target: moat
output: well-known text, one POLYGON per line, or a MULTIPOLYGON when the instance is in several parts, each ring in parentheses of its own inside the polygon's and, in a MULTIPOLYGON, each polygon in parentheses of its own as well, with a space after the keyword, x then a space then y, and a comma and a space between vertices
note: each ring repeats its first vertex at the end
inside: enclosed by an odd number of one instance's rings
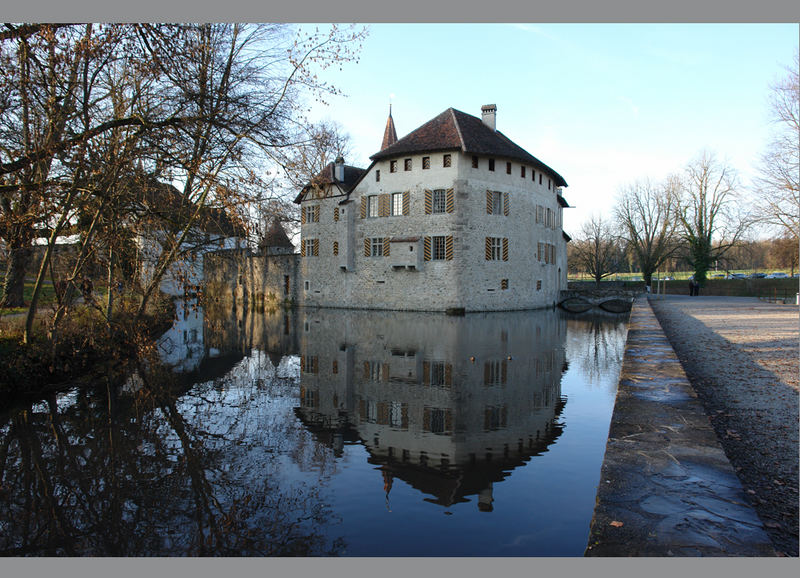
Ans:
POLYGON ((168 371, 143 362, 135 372, 13 408, 0 415, 0 554, 7 556, 95 555, 108 556, 582 556, 586 546, 627 332, 627 315, 571 314, 557 310, 463 315, 304 309, 266 312, 192 303, 180 304, 173 328, 159 341, 159 355, 168 371))

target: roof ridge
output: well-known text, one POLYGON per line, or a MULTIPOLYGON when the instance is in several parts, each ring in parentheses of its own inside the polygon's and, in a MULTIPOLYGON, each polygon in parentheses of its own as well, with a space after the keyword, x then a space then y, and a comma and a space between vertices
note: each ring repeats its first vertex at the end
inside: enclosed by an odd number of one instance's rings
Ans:
POLYGON ((457 118, 455 114, 456 110, 452 107, 448 107, 456 130, 458 135, 459 140, 461 143, 461 149, 464 153, 466 150, 466 144, 463 137, 460 125, 457 118))

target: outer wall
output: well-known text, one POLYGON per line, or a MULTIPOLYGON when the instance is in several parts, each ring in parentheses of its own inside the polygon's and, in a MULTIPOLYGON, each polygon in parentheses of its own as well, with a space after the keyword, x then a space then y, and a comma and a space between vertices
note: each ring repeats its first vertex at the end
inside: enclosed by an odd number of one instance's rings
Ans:
MULTIPOLYGON (((525 166, 525 178, 521 177, 520 163, 512 162, 511 174, 506 173, 506 159, 495 158, 495 171, 488 171, 488 157, 479 157, 479 168, 472 168, 472 155, 451 151, 397 158, 397 172, 391 174, 388 159, 374 164, 343 205, 341 196, 305 200, 301 206, 320 205, 319 222, 306 222, 302 227, 302 239, 319 239, 318 255, 301 257, 300 295, 302 305, 309 306, 432 311, 459 307, 469 311, 528 309, 550 306, 557 300, 559 289, 566 289, 566 245, 561 232, 561 209, 557 201, 555 184, 548 185, 548 175, 544 174, 540 185, 538 169, 535 181, 531 178, 531 166, 525 166), (453 259, 449 261, 419 261, 421 266, 413 270, 392 266, 408 261, 408 256, 397 253, 407 251, 414 242, 392 243, 390 256, 368 257, 364 254, 364 238, 409 238, 453 235, 453 259), (410 192, 410 215, 361 219, 360 212, 362 196, 410 192), (454 212, 440 214, 425 214, 425 189, 454 189, 454 212), (485 254, 485 237, 508 238, 508 261, 486 261, 485 254), (508 193, 509 215, 489 215, 486 211, 486 190, 508 193), (555 228, 536 223, 536 204, 548 208, 556 214, 555 228), (555 244, 555 263, 547 264, 536 257, 538 242, 555 244), (430 156, 430 169, 422 170, 422 156, 430 156), (443 167, 443 154, 451 154, 451 167, 443 167), (411 158, 412 170, 404 171, 404 158, 411 158), (333 254, 333 241, 338 242, 339 256, 333 254), (501 289, 502 279, 508 279, 508 290, 501 289), (339 211, 339 221, 333 220, 336 207, 339 211), (376 171, 380 171, 380 181, 376 181, 376 171)), ((421 239, 413 249, 422 252, 421 239)))

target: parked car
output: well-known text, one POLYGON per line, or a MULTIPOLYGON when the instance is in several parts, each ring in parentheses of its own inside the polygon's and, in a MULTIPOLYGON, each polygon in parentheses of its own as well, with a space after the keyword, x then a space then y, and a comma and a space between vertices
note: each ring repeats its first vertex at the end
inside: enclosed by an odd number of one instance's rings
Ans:
POLYGON ((748 276, 742 273, 731 273, 729 276, 729 278, 734 279, 746 279, 747 277, 748 276))
POLYGON ((713 279, 724 279, 726 275, 722 274, 715 274, 710 276, 713 279))
POLYGON ((764 278, 767 276, 763 273, 754 273, 750 275, 750 278, 764 278))
POLYGON ((764 278, 770 279, 774 279, 789 278, 788 274, 784 272, 773 272, 773 273, 766 275, 766 277, 764 278))

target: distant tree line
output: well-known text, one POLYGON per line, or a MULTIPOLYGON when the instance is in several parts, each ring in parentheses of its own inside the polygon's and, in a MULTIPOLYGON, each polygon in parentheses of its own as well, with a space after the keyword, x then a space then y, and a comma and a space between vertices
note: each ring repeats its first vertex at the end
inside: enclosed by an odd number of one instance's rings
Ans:
MULTIPOLYGON (((318 130, 304 119, 306 97, 320 100, 339 91, 317 75, 323 68, 354 59, 364 31, 334 27, 301 37, 289 25, 273 24, 4 24, 0 34, 0 259, 6 263, 0 299, 0 307, 28 306, 24 341, 29 340, 44 282, 57 283, 51 263, 56 240, 66 235, 78 236, 77 245, 49 324, 51 339, 77 296, 81 279, 99 263, 109 284, 122 276, 139 299, 133 317, 141 318, 169 266, 180 258, 196 225, 214 218, 247 234, 254 228, 253 214, 267 220, 266 212, 289 215, 289 195, 275 179, 275 168, 293 165, 305 149, 318 147, 318 130), (153 273, 145 283, 130 271, 137 238, 153 238, 162 247, 153 273), (30 270, 35 242, 41 238, 44 247, 37 271, 30 270), (25 280, 36 279, 29 301, 22 299, 25 280)), ((101 309, 110 322, 115 309, 111 290, 101 309)))
POLYGON ((571 273, 586 273, 597 283, 618 272, 640 272, 646 285, 650 286, 653 275, 660 271, 691 270, 695 279, 702 285, 711 270, 761 269, 766 267, 790 269, 793 274, 798 265, 798 247, 800 243, 800 165, 800 89, 798 81, 799 60, 796 53, 793 67, 787 68, 788 75, 772 88, 771 111, 774 122, 774 136, 760 161, 757 178, 749 192, 742 187, 734 168, 709 151, 703 151, 679 172, 658 183, 643 180, 621 187, 611 217, 592 216, 568 245, 568 266, 571 273), (747 236, 757 227, 772 233, 767 239, 755 240, 747 236), (744 193, 750 193, 755 202, 748 204, 744 193))

